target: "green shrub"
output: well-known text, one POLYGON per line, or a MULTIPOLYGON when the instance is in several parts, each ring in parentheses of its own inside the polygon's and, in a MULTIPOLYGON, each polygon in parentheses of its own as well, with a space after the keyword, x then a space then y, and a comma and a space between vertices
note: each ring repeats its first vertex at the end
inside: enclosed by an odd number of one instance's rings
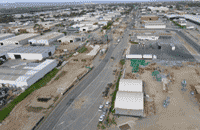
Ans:
POLYGON ((123 60, 120 60, 120 64, 123 65, 125 64, 125 59, 121 59, 123 60))
POLYGON ((80 53, 82 53, 86 51, 88 49, 83 46, 82 48, 77 51, 80 53))

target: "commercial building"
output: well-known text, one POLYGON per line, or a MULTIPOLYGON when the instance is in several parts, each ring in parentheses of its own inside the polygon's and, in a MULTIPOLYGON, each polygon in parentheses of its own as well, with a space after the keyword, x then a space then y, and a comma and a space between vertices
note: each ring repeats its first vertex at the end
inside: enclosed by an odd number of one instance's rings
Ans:
POLYGON ((13 37, 3 40, 0 41, 0 44, 3 45, 9 45, 11 44, 16 45, 23 45, 27 44, 29 39, 39 36, 39 34, 35 33, 31 34, 23 34, 13 37))
POLYGON ((49 72, 57 66, 57 61, 55 60, 45 60, 44 62, 40 63, 28 63, 24 62, 18 63, 15 65, 10 67, 6 67, 2 66, 0 68, 0 83, 3 84, 9 84, 9 86, 14 86, 19 87, 23 90, 27 89, 29 87, 37 81, 43 77, 49 72))
POLYGON ((20 46, 22 47, 18 47, 11 50, 7 52, 8 57, 12 59, 16 59, 31 60, 43 60, 43 59, 53 55, 55 51, 55 46, 50 47, 42 46, 34 46, 36 47, 30 46, 20 46))
POLYGON ((160 6, 162 7, 154 7, 150 6, 146 8, 150 9, 152 11, 160 11, 158 12, 165 11, 165 12, 169 11, 169 8, 165 7, 160 6))
POLYGON ((37 37, 33 39, 31 39, 28 41, 30 45, 34 44, 38 44, 49 45, 53 42, 62 37, 64 37, 64 34, 62 33, 56 32, 52 32, 54 33, 50 33, 42 36, 37 37))
POLYGON ((144 114, 144 102, 143 85, 142 80, 125 79, 121 79, 119 83, 119 90, 116 95, 115 106, 114 105, 115 113, 116 114, 120 115, 137 116, 143 116, 144 114))

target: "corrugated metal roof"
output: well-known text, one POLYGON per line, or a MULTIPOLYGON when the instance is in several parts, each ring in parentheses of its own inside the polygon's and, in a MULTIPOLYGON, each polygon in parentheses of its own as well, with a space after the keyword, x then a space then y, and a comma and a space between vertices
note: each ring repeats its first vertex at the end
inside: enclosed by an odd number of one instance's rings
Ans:
POLYGON ((62 33, 56 32, 52 32, 54 33, 50 33, 42 36, 37 37, 33 39, 30 40, 47 40, 52 39, 58 37, 56 36, 65 35, 62 33))
POLYGON ((39 35, 40 34, 32 34, 28 33, 30 34, 23 34, 13 37, 3 40, 1 41, 19 41, 29 38, 39 35))
POLYGON ((144 97, 143 93, 138 93, 128 92, 124 92, 118 91, 116 95, 115 106, 115 108, 127 109, 138 110, 143 110, 144 108, 144 97))
POLYGON ((22 47, 15 48, 9 51, 8 53, 42 53, 48 51, 50 51, 48 50, 56 47, 39 46, 20 46, 22 47))
POLYGON ((127 79, 120 79, 119 86, 119 91, 123 91, 136 92, 143 92, 142 80, 127 79))
POLYGON ((6 53, 11 50, 17 48, 21 46, 19 45, 7 45, 3 46, 0 46, 0 54, 6 53))

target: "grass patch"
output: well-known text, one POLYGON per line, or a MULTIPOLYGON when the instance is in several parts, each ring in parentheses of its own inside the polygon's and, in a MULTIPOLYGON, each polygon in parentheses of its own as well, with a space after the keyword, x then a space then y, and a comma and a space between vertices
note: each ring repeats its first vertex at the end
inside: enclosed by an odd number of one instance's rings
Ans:
POLYGON ((41 107, 37 107, 27 106, 26 109, 28 112, 39 112, 43 110, 43 108, 41 107))
POLYGON ((121 71, 118 78, 118 79, 116 83, 116 88, 114 92, 112 94, 112 98, 111 107, 112 113, 115 113, 114 106, 115 101, 116 97, 116 94, 118 90, 119 85, 119 81, 122 74, 121 75, 121 71))
POLYGON ((172 20, 169 21, 171 21, 175 24, 181 28, 185 29, 186 27, 187 26, 182 26, 176 22, 172 20))
POLYGON ((38 89, 39 89, 44 86, 56 75, 59 70, 55 68, 52 71, 47 74, 41 79, 34 84, 32 85, 26 90, 18 96, 16 98, 0 111, 0 122, 2 122, 10 113, 15 106, 29 95, 34 91, 38 89))
POLYGON ((138 44, 138 42, 136 42, 130 41, 130 43, 134 44, 138 44))
POLYGON ((58 80, 60 77, 64 76, 67 72, 66 71, 62 71, 54 80, 58 80))
POLYGON ((121 59, 123 60, 120 60, 120 64, 123 65, 125 64, 125 59, 121 59))
POLYGON ((77 51, 80 53, 82 53, 86 51, 88 49, 86 48, 84 46, 77 51))
POLYGON ((86 62, 86 60, 84 59, 80 60, 83 62, 86 62))

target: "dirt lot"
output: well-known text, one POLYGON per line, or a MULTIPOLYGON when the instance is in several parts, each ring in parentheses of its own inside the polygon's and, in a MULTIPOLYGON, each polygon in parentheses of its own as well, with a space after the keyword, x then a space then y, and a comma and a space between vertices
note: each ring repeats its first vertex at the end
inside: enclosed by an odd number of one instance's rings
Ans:
POLYGON ((0 127, 1 130, 28 130, 33 128, 33 127, 41 117, 45 115, 45 113, 49 113, 47 111, 52 109, 47 109, 37 108, 40 110, 38 110, 30 108, 30 106, 35 107, 40 107, 42 106, 46 108, 50 107, 51 104, 54 103, 54 99, 56 99, 60 97, 60 93, 57 89, 66 87, 64 88, 70 87, 73 82, 77 79, 77 76, 79 76, 86 72, 88 69, 84 66, 89 66, 92 62, 91 58, 94 58, 86 55, 89 50, 84 53, 79 54, 76 56, 72 57, 70 61, 63 67, 57 75, 59 75, 59 73, 66 72, 63 76, 56 80, 52 80, 51 83, 48 84, 40 89, 35 91, 25 99, 16 106, 11 113, 4 121, 2 125, 0 127), (37 101, 37 97, 52 97, 52 100, 51 100, 46 103, 42 103, 37 101), (27 110, 31 110, 32 109, 32 112, 28 112, 27 110), (74 59, 78 59, 78 61, 74 61, 74 59))
MULTIPOLYGON (((191 85, 196 85, 200 82, 200 78, 197 74, 197 69, 200 73, 200 67, 186 67, 188 66, 178 68, 174 67, 166 67, 155 64, 153 65, 149 65, 143 69, 141 67, 139 73, 130 73, 132 69, 130 66, 130 61, 128 61, 126 65, 126 71, 125 78, 142 79, 145 84, 144 90, 150 98, 145 102, 145 111, 146 117, 144 118, 125 117, 121 116, 118 118, 116 120, 118 126, 127 122, 131 127, 132 130, 134 129, 147 130, 152 129, 157 130, 164 129, 169 130, 176 129, 186 130, 190 129, 191 130, 195 130, 200 128, 199 123, 200 120, 199 115, 199 104, 195 98, 195 96, 191 96, 190 93, 191 89, 191 85), (169 79, 173 82, 169 82, 169 88, 168 92, 163 91, 163 86, 162 82, 158 82, 152 78, 153 69, 159 67, 162 69, 166 69, 162 73, 167 75, 170 71, 169 79), (170 98, 170 103, 168 107, 164 108, 162 104, 168 95, 170 98), (181 90, 181 83, 183 79, 186 79, 187 85, 185 92, 181 90), (137 78, 136 74, 140 74, 137 78)), ((120 129, 113 124, 109 129, 114 128, 120 129)))

